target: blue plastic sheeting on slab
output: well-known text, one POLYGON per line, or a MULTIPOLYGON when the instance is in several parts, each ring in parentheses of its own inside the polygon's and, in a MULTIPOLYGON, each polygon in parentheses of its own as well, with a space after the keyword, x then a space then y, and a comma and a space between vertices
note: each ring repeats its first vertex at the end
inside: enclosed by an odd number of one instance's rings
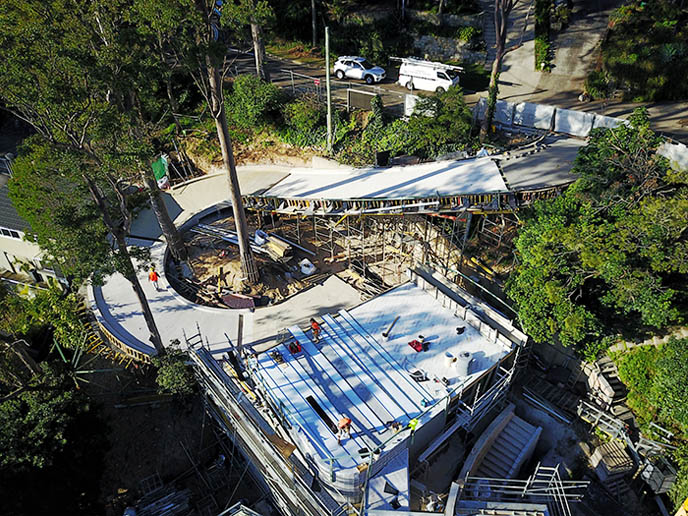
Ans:
POLYGON ((403 412, 392 399, 360 361, 351 356, 351 349, 343 344, 344 340, 325 322, 322 326, 324 335, 327 339, 327 345, 323 347, 323 352, 330 356, 330 361, 334 363, 338 359, 344 367, 339 367, 339 371, 345 376, 350 385, 380 418, 383 423, 404 416, 403 412))
MULTIPOLYGON (((376 431, 376 427, 382 427, 382 422, 358 396, 329 360, 317 349, 303 332, 297 327, 292 327, 288 330, 302 345, 304 352, 292 357, 289 363, 295 367, 299 367, 306 373, 303 377, 304 381, 314 381, 321 389, 327 398, 339 413, 337 420, 344 414, 352 419, 354 428, 362 432, 376 445, 381 442, 371 434, 371 429, 376 431)), ((371 442, 366 442, 367 446, 371 446, 371 442)))
POLYGON ((421 410, 420 402, 423 397, 403 391, 406 387, 403 376, 397 371, 401 366, 390 366, 380 354, 378 350, 369 345, 360 334, 352 331, 347 331, 345 327, 328 315, 325 319, 331 327, 335 328, 338 333, 346 336, 351 346, 352 354, 358 358, 379 384, 390 396, 403 412, 410 418, 416 417, 421 410))
POLYGON ((409 388, 411 392, 415 391, 419 395, 421 400, 424 399, 429 400, 434 397, 418 383, 411 378, 408 371, 405 370, 397 359, 374 339, 350 313, 345 310, 340 310, 339 314, 346 323, 356 332, 365 338, 367 343, 377 352, 380 357, 388 363, 394 372, 397 380, 401 383, 399 385, 404 386, 409 388))

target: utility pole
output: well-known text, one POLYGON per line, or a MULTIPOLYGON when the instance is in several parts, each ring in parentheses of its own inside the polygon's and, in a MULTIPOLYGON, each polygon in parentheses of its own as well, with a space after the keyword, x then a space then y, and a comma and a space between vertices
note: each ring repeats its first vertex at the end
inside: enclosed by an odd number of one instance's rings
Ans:
POLYGON ((329 27, 325 26, 325 41, 326 75, 326 84, 327 106, 327 151, 330 155, 332 151, 332 123, 331 100, 330 68, 329 57, 329 27))

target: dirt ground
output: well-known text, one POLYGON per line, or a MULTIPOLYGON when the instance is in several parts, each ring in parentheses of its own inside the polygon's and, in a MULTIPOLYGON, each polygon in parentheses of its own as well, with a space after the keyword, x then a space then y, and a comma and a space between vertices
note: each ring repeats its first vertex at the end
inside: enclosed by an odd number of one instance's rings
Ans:
MULTIPOLYGON (((312 228, 301 228, 301 246, 315 252, 315 257, 294 247, 293 257, 284 263, 276 261, 264 255, 253 253, 260 272, 260 282, 252 285, 244 281, 241 273, 238 247, 219 238, 206 235, 200 235, 189 231, 183 234, 188 246, 193 277, 193 281, 203 286, 203 297, 195 300, 212 306, 227 307, 218 296, 218 279, 222 268, 221 290, 223 295, 230 293, 237 293, 254 297, 257 305, 275 304, 309 287, 314 281, 318 281, 330 275, 343 272, 347 264, 344 256, 339 256, 333 261, 330 253, 315 241, 312 228), (305 257, 316 267, 315 273, 308 276, 302 273, 298 264, 305 257)), ((286 237, 293 242, 295 238, 291 238, 294 222, 282 222, 277 218, 273 227, 271 219, 269 226, 262 225, 257 216, 249 216, 249 232, 252 236, 261 224, 264 231, 286 237)), ((202 221, 202 223, 234 232, 234 220, 232 216, 221 214, 202 221)))
MULTIPOLYGON (((231 457, 226 451, 231 449, 231 443, 224 438, 220 444, 211 418, 205 414, 201 398, 197 395, 184 402, 157 395, 152 371, 119 370, 82 375, 89 383, 83 382, 82 386, 107 424, 109 445, 101 478, 101 498, 108 516, 120 516, 126 507, 135 503, 143 493, 143 486, 147 480, 157 477, 172 489, 190 489, 192 503, 197 509, 208 506, 215 515, 226 507, 242 499, 251 504, 261 496, 248 475, 242 475, 243 466, 237 457, 231 457), (225 455, 224 471, 225 485, 211 491, 196 472, 194 463, 204 475, 221 454, 225 455)), ((99 356, 88 367, 101 370, 117 369, 117 365, 99 356)))

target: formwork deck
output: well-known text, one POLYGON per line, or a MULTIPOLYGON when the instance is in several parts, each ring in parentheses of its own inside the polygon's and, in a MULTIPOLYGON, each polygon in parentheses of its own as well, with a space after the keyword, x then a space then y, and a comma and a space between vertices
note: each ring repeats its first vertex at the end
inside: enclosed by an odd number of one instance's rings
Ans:
POLYGON ((395 434, 389 423, 396 422, 405 427, 411 419, 417 418, 462 384, 467 385, 509 352, 503 345, 489 340, 458 317, 427 292, 412 283, 407 283, 357 307, 349 312, 342 310, 337 315, 326 315, 321 322, 320 342, 316 344, 311 331, 305 332, 297 326, 289 327, 290 339, 257 357, 258 370, 267 394, 298 430, 307 447, 324 461, 334 460, 333 468, 350 468, 365 462, 368 451, 375 449, 395 434), (474 357, 468 376, 460 376, 455 365, 449 365, 446 357, 468 350, 474 357), (338 445, 335 426, 343 415, 352 419, 352 434, 338 445), (429 345, 427 351, 417 352, 407 344, 419 334, 424 334, 429 345), (394 326, 389 340, 382 339, 381 334, 397 314, 403 314, 394 326), (411 371, 423 370, 429 379, 420 383, 412 380, 411 371), (291 353, 287 345, 295 339, 301 346, 301 352, 291 353), (466 327, 462 335, 456 336, 457 325, 466 327), (272 354, 276 350, 282 357, 281 364, 272 354), (441 382, 442 377, 450 381, 448 386, 441 382))
POLYGON ((265 192, 263 196, 280 198, 329 200, 362 199, 408 199, 460 195, 507 192, 507 188, 495 163, 489 158, 476 158, 458 161, 442 161, 404 167, 349 169, 295 169, 285 178, 265 192))

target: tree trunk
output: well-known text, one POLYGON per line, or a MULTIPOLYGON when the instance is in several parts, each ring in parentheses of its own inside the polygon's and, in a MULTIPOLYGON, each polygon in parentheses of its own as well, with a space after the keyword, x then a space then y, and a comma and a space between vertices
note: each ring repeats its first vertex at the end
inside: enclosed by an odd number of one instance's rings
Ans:
POLYGON ((145 322, 150 334, 149 339, 157 351, 158 356, 163 356, 166 352, 147 299, 139 281, 133 262, 126 245, 126 241, 122 232, 116 232, 115 237, 118 247, 118 251, 125 259, 125 266, 127 270, 125 277, 131 284, 141 306, 145 322))
POLYGON ((439 14, 441 16, 443 12, 444 2, 444 0, 439 0, 438 12, 438 16, 439 14))
POLYGON ((248 228, 241 195, 226 118, 224 106, 221 94, 221 81, 219 71, 213 67, 208 68, 211 95, 213 104, 212 109, 227 175, 228 184, 238 239, 242 272, 245 279, 250 283, 258 282, 259 274, 250 246, 248 228))
POLYGON ((151 206, 160 227, 164 235, 173 257, 178 262, 186 261, 188 257, 188 253, 183 240, 178 230, 171 219, 166 206, 164 202, 152 171, 142 170, 141 174, 145 186, 148 193, 151 206))
POLYGON ((183 129, 180 122, 178 117, 179 109, 179 105, 173 91, 171 78, 168 76, 166 79, 166 90, 176 129, 178 135, 182 134, 183 129))
POLYGON ((127 280, 131 283, 142 309, 144 319, 150 333, 149 340, 155 348, 158 355, 164 355, 166 352, 147 300, 139 282, 134 265, 126 244, 125 233, 122 228, 117 226, 112 219, 108 210, 108 204, 106 200, 102 195, 98 187, 91 178, 84 174, 83 177, 89 189, 89 191, 97 207, 101 213, 102 218, 105 225, 114 237, 118 247, 118 251, 124 259, 119 263, 125 267, 125 271, 121 271, 127 280))
POLYGON ((264 63, 264 55, 265 53, 261 33, 261 29, 259 25, 252 21, 250 25, 254 50, 256 71, 258 77, 266 81, 270 81, 270 77, 264 63))
POLYGON ((495 59, 492 65, 490 81, 488 90, 487 109, 481 125, 480 134, 480 143, 484 142, 488 135, 489 130, 494 114, 498 92, 498 80, 504 53, 498 49, 495 59))
POLYGON ((316 4, 316 0, 311 0, 312 16, 312 45, 314 48, 317 44, 317 19, 316 4))

